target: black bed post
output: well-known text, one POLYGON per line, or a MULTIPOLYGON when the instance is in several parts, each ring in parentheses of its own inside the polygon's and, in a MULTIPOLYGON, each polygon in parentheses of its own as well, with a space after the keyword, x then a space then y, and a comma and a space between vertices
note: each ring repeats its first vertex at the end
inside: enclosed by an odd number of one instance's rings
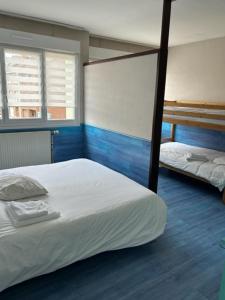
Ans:
POLYGON ((160 48, 158 56, 157 75, 156 86, 156 90, 154 110, 153 121, 152 136, 151 151, 150 158, 149 179, 148 188, 153 191, 157 192, 158 183, 159 165, 159 156, 161 140, 162 121, 163 115, 163 109, 165 93, 166 75, 167 68, 168 50, 169 32, 170 26, 171 8, 173 0, 164 0, 163 7, 162 23, 161 32, 161 37, 160 48))

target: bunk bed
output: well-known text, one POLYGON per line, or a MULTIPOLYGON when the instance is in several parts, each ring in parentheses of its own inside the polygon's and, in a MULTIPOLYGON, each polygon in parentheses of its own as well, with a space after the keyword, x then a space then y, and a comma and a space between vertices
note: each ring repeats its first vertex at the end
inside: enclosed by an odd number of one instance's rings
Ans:
POLYGON ((179 173, 208 183, 218 188, 223 194, 223 201, 225 204, 225 152, 200 147, 192 146, 181 143, 175 142, 175 135, 176 125, 192 126, 219 131, 225 131, 225 104, 221 103, 217 103, 182 101, 165 101, 164 106, 163 121, 167 123, 171 124, 171 132, 170 136, 162 139, 160 158, 160 167, 166 168, 179 173), (195 158, 191 158, 192 154, 195 158))

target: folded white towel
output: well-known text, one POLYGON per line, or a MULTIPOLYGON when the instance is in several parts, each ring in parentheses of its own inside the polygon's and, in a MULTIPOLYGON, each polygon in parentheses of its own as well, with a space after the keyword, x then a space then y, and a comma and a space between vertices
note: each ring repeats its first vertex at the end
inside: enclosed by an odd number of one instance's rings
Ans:
POLYGON ((10 212, 13 217, 18 221, 26 220, 32 218, 43 216, 48 214, 48 211, 49 207, 47 201, 39 200, 37 201, 31 201, 21 202, 11 201, 11 202, 7 204, 7 208, 10 212))
POLYGON ((191 161, 201 161, 206 162, 210 160, 208 159, 207 156, 199 154, 192 153, 188 153, 186 156, 186 160, 190 162, 191 161))
POLYGON ((10 210, 7 210, 8 215, 14 227, 21 227, 38 223, 46 221, 49 221, 60 217, 60 213, 56 211, 54 211, 50 208, 49 207, 48 214, 40 216, 41 217, 30 218, 25 220, 21 220, 21 221, 15 219, 13 215, 12 216, 10 210))

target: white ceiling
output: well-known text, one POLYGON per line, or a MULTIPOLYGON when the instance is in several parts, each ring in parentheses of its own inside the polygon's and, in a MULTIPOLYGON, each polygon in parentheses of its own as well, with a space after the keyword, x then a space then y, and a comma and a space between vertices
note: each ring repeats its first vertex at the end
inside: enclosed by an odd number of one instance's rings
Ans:
MULTIPOLYGON (((0 8, 2 11, 19 14, 32 17, 42 18, 51 21, 59 22, 84 28, 93 34, 118 39, 145 44, 155 45, 159 45, 160 28, 162 8, 162 0, 35 0, 0 0, 0 8)), ((173 4, 170 44, 175 45, 225 36, 225 0, 176 0, 173 4)))

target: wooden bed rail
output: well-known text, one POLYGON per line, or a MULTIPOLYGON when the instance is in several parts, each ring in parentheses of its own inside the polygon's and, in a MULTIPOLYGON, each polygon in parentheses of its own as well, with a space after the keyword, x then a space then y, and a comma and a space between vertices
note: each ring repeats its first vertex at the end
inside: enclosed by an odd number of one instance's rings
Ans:
POLYGON ((225 102, 224 104, 219 102, 213 102, 195 101, 190 101, 178 100, 174 101, 170 100, 165 100, 164 102, 164 106, 182 107, 196 108, 211 109, 225 110, 225 102))
POLYGON ((194 112, 186 111, 173 111, 166 109, 164 109, 164 113, 168 115, 174 115, 192 117, 203 118, 219 120, 225 120, 225 113, 224 115, 209 113, 194 112))
POLYGON ((177 124, 182 125, 199 127, 208 129, 221 131, 225 131, 225 103, 215 103, 195 101, 196 102, 190 101, 174 101, 164 100, 164 106, 163 121, 169 123, 176 125, 177 124))

